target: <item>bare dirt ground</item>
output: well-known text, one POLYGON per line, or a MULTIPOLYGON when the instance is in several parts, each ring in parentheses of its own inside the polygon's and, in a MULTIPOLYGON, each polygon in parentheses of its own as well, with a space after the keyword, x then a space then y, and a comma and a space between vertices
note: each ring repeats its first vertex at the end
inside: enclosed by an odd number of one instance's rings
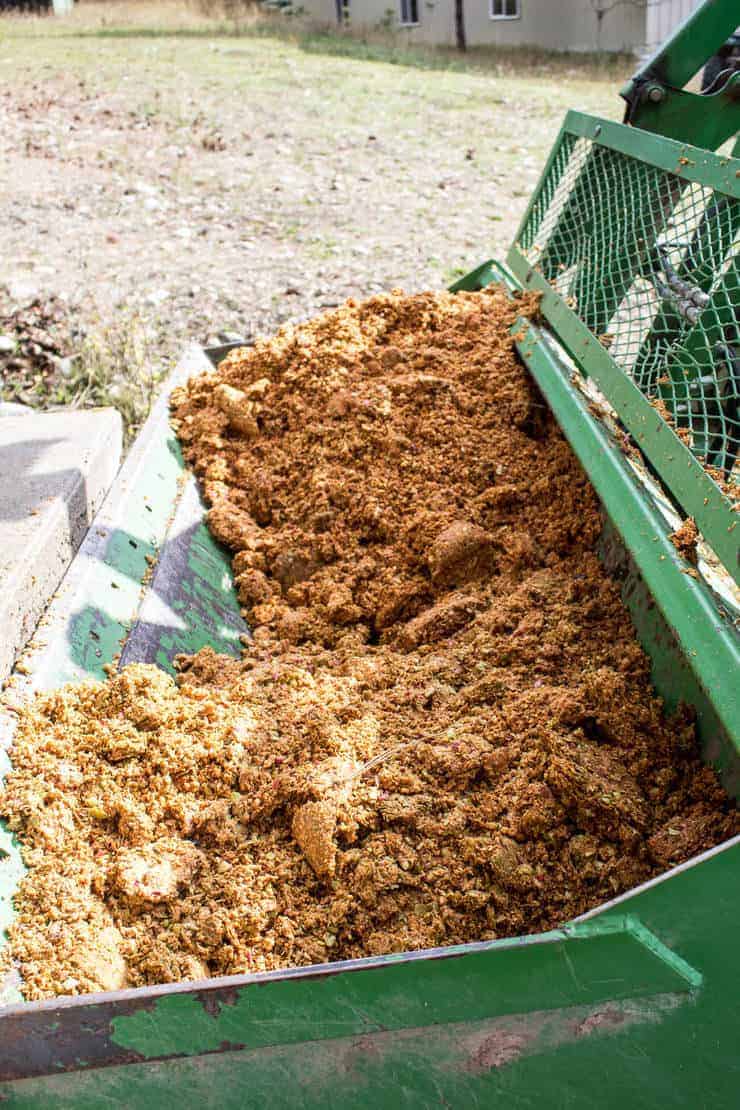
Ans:
POLYGON ((618 118, 619 73, 566 60, 536 67, 525 59, 469 70, 336 56, 302 35, 223 34, 215 24, 176 4, 126 6, 86 4, 69 20, 0 19, 0 221, 2 248, 0 331, 20 339, 13 310, 56 296, 66 309, 48 327, 61 355, 78 356, 43 374, 27 350, 4 351, 4 397, 34 404, 117 402, 134 427, 144 412, 153 383, 190 339, 204 341, 224 331, 254 336, 353 296, 390 288, 439 288, 491 255, 503 255, 568 106, 618 118))

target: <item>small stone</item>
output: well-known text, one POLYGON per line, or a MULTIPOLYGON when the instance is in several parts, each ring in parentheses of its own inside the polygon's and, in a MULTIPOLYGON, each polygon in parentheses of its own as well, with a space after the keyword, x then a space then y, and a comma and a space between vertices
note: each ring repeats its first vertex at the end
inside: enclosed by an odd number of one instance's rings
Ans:
POLYGON ((8 283, 7 288, 10 299, 20 307, 26 307, 38 300, 38 289, 34 284, 21 280, 13 280, 8 283))
POLYGON ((73 358, 69 357, 64 357, 57 360, 57 368, 61 377, 68 379, 72 376, 74 367, 73 366, 73 358))
POLYGON ((170 296, 169 290, 163 288, 159 288, 151 291, 145 298, 147 303, 153 307, 157 307, 165 302, 170 296))

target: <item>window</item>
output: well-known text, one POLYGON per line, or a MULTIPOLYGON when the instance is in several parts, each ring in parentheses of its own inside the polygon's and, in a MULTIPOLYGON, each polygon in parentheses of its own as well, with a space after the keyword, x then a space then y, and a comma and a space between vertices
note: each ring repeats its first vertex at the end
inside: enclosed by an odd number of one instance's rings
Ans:
POLYGON ((490 18, 494 20, 500 20, 517 19, 521 17, 521 0, 489 0, 490 6, 490 18))
POLYGON ((400 24, 406 26, 412 26, 419 24, 418 11, 418 0, 399 0, 400 6, 400 24))

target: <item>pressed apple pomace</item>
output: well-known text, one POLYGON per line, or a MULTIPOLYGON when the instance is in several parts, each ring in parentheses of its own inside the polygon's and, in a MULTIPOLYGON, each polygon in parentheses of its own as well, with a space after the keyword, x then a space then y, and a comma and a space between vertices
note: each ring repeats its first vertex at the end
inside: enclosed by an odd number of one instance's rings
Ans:
POLYGON ((353 303, 238 352, 175 394, 173 412, 187 461, 203 482, 212 532, 233 550, 236 588, 255 637, 240 661, 205 652, 182 662, 179 685, 154 667, 131 666, 105 684, 70 687, 39 697, 20 719, 2 810, 20 837, 29 872, 21 884, 11 940, 29 998, 291 966, 534 932, 555 926, 735 833, 736 810, 698 754, 690 712, 665 717, 626 611, 594 551, 602 525, 594 493, 547 407, 514 355, 509 327, 535 304, 494 288, 481 293, 388 295, 353 303))

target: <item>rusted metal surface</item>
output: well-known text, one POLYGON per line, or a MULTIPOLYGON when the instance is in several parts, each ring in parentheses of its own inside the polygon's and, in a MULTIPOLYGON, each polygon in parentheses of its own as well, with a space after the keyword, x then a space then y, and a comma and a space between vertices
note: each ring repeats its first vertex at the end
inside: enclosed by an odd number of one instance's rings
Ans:
POLYGON ((541 1035, 544 1025, 531 1014, 580 1006, 576 1024, 560 1021, 558 1035, 548 1024, 547 1044, 579 1038, 581 1028, 620 1027, 634 1014, 662 1012, 664 996, 687 999, 701 989, 701 974, 665 948, 631 915, 619 915, 608 921, 596 921, 535 937, 442 949, 400 957, 384 957, 190 984, 183 984, 17 1006, 0 1011, 0 1081, 214 1052, 254 1051, 285 1043, 366 1038, 380 1049, 386 1037, 395 1042, 429 1026, 501 1021, 484 1041, 470 1042, 469 1061, 507 1052, 506 1046, 521 1042, 521 1052, 541 1035))

